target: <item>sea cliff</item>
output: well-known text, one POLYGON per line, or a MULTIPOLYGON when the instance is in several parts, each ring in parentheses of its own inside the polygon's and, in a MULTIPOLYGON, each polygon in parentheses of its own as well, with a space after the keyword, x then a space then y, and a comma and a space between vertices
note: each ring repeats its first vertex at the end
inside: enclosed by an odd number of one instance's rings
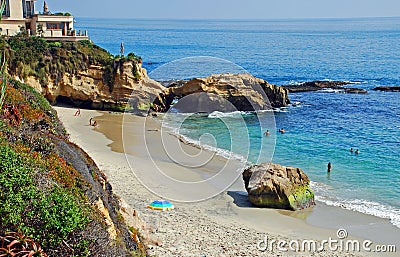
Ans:
POLYGON ((21 82, 29 84, 39 92, 51 103, 66 103, 81 107, 106 110, 124 110, 130 100, 132 109, 139 109, 144 103, 148 104, 150 99, 154 98, 164 89, 162 85, 148 77, 146 71, 142 66, 141 58, 132 53, 125 56, 114 56, 105 50, 88 41, 72 42, 47 42, 39 38, 19 36, 0 41, 0 49, 5 51, 8 58, 8 71, 10 76, 21 82))

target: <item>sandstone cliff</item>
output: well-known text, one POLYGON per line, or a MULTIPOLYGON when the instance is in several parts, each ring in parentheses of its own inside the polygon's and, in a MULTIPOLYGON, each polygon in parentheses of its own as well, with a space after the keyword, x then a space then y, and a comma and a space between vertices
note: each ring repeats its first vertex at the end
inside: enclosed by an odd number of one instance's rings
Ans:
POLYGON ((256 78, 249 74, 219 74, 204 78, 196 78, 187 82, 182 86, 175 86, 167 88, 161 93, 156 101, 156 105, 161 106, 163 110, 169 110, 174 99, 182 99, 176 107, 182 111, 191 112, 209 112, 218 111, 229 112, 238 110, 241 111, 249 111, 266 110, 275 107, 281 107, 286 106, 290 103, 287 90, 283 88, 272 85, 262 79, 256 78))
POLYGON ((126 56, 114 56, 107 51, 89 41, 69 42, 50 42, 34 37, 30 37, 19 35, 14 37, 0 38, 0 51, 5 53, 8 58, 8 72, 11 77, 31 85, 52 103, 65 102, 89 108, 116 110, 125 110, 129 101, 129 110, 145 109, 145 105, 149 106, 150 99, 154 98, 164 90, 163 86, 148 77, 145 70, 141 67, 142 61, 140 57, 131 52, 126 56), (133 99, 129 100, 133 92, 133 99))
POLYGON ((165 89, 161 84, 149 78, 145 69, 142 68, 140 63, 135 63, 131 61, 121 62, 117 60, 114 64, 114 68, 115 72, 112 79, 113 82, 111 88, 104 79, 106 69, 102 66, 96 65, 90 65, 87 70, 81 71, 75 74, 64 73, 63 77, 56 83, 50 80, 46 85, 41 84, 38 78, 31 76, 27 78, 26 83, 31 85, 52 103, 61 102, 71 103, 77 106, 82 106, 95 109, 118 110, 124 110, 126 107, 131 110, 138 111, 143 108, 141 106, 145 106, 161 92, 165 89), (134 69, 138 71, 139 76, 133 74, 134 69), (128 106, 128 101, 131 106, 128 106))

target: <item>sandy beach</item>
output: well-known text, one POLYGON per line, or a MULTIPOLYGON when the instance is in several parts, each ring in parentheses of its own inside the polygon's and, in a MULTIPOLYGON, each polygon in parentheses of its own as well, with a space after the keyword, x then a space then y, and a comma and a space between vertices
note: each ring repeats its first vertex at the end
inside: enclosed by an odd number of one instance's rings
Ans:
POLYGON ((55 107, 70 136, 71 140, 80 146, 92 157, 99 167, 107 176, 116 194, 123 198, 127 203, 139 212, 142 219, 156 228, 155 234, 162 242, 160 246, 149 245, 148 252, 150 256, 367 256, 395 256, 397 254, 349 251, 333 251, 326 247, 322 252, 286 252, 276 249, 259 249, 267 237, 269 242, 283 240, 287 242, 306 239, 320 242, 329 238, 338 239, 337 230, 341 228, 347 230, 350 235, 345 239, 370 240, 377 244, 399 245, 399 229, 391 225, 390 221, 321 204, 311 210, 293 212, 254 208, 248 203, 241 177, 225 190, 226 181, 234 181, 240 174, 233 172, 243 165, 238 160, 228 160, 212 153, 184 143, 175 136, 167 132, 163 133, 159 123, 156 119, 82 109, 80 117, 74 117, 75 109, 55 107), (145 208, 149 203, 159 198, 159 195, 166 195, 171 199, 180 199, 174 202, 175 208, 172 212, 158 212, 145 208), (170 188, 174 181, 184 181, 179 189, 170 188), (94 118, 99 125, 95 128, 89 125, 89 118, 94 118), (182 157, 177 149, 187 152, 192 158, 182 157), (193 159, 205 165, 198 167, 193 163, 193 159), (207 199, 207 200, 190 203, 191 199, 207 199), (156 167, 163 172, 148 172, 156 167), (124 132, 121 131, 124 121, 124 132), (141 183, 138 178, 142 180, 146 186, 141 183))

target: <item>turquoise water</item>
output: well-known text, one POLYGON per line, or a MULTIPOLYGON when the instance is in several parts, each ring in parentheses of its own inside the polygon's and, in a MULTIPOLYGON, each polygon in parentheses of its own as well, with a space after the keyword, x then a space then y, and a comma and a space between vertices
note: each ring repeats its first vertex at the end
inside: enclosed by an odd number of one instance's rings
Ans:
POLYGON ((245 113, 202 115, 195 115, 185 120, 179 132, 195 140, 205 133, 211 133, 216 139, 216 147, 232 151, 247 158, 251 162, 269 161, 273 154, 273 162, 302 168, 310 176, 318 201, 390 219, 395 225, 400 226, 400 94, 370 91, 375 86, 400 86, 400 18, 376 19, 254 21, 253 21, 174 21, 152 20, 110 20, 78 19, 79 26, 89 29, 93 41, 114 53, 118 54, 120 41, 124 41, 126 51, 133 51, 142 57, 146 68, 151 72, 166 63, 177 59, 194 56, 211 56, 225 59, 237 64, 256 76, 278 85, 315 80, 342 80, 358 82, 352 86, 370 90, 368 95, 354 95, 331 92, 289 94, 291 101, 297 104, 274 112, 276 128, 269 113, 245 113), (233 145, 229 130, 221 120, 229 120, 229 124, 241 124, 243 118, 247 124, 248 136, 236 137, 233 145), (269 138, 262 137, 262 132, 269 128, 274 134, 269 138), (277 129, 282 127, 289 132, 283 135, 275 133, 277 129), (332 162, 332 172, 329 177, 326 171, 328 162, 332 162), (360 155, 350 153, 350 148, 359 149, 360 155), (241 147, 250 141, 250 150, 241 147))

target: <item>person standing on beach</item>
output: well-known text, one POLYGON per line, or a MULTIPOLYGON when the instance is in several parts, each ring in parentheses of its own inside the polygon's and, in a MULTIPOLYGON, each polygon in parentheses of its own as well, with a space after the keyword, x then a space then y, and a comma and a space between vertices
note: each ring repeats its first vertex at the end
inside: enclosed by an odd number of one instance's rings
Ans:
POLYGON ((92 122, 93 118, 90 118, 89 123, 90 126, 92 126, 92 122))
POLYGON ((327 166, 328 170, 327 171, 329 174, 331 172, 331 168, 332 168, 331 162, 329 162, 327 166))
POLYGON ((81 112, 79 108, 75 113, 74 117, 75 116, 80 116, 81 114, 81 112))

